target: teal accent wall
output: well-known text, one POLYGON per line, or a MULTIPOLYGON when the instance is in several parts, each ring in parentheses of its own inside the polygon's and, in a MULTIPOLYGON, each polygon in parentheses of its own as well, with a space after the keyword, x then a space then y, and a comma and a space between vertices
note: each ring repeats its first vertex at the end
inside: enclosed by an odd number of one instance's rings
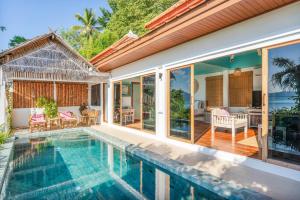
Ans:
POLYGON ((262 58, 258 54, 256 50, 252 51, 249 51, 238 54, 235 54, 233 62, 230 62, 230 56, 227 56, 218 58, 211 60, 206 61, 197 63, 195 65, 195 75, 200 75, 212 73, 221 72, 225 70, 232 70, 236 68, 246 68, 255 66, 260 67, 262 63, 262 58))

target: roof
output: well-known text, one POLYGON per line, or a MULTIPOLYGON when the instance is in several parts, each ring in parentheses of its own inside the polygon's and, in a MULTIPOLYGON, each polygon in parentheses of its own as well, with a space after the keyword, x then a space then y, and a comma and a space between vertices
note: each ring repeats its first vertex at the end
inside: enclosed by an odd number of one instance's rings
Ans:
POLYGON ((22 56, 23 55, 35 50, 35 49, 44 45, 50 42, 51 41, 56 41, 60 43, 66 48, 72 52, 77 57, 88 66, 93 66, 89 62, 76 51, 69 45, 58 35, 54 32, 49 33, 37 36, 31 39, 19 44, 16 46, 0 52, 0 65, 17 58, 22 56))
POLYGON ((0 53, 0 67, 5 73, 7 79, 29 79, 50 80, 79 81, 90 80, 95 77, 100 77, 104 78, 109 76, 104 73, 100 73, 86 60, 66 43, 57 35, 54 32, 43 34, 0 53))
POLYGON ((145 28, 150 29, 148 30, 153 30, 174 19, 178 17, 197 6, 207 1, 208 0, 179 0, 178 2, 162 13, 154 18, 152 20, 145 24, 145 28))
POLYGON ((137 37, 139 36, 135 35, 132 31, 128 31, 130 32, 128 33, 119 40, 101 52, 92 58, 90 60, 91 64, 92 63, 97 60, 101 59, 109 55, 125 46, 129 44, 139 38, 137 37))
POLYGON ((151 28, 150 32, 126 45, 114 51, 101 56, 97 60, 97 55, 90 61, 99 71, 109 71, 146 57, 194 39, 211 33, 259 15, 297 1, 298 0, 266 0, 262 1, 258 0, 208 0, 204 1, 196 0, 183 0, 173 6, 168 10, 152 20, 147 24, 149 29, 151 28))

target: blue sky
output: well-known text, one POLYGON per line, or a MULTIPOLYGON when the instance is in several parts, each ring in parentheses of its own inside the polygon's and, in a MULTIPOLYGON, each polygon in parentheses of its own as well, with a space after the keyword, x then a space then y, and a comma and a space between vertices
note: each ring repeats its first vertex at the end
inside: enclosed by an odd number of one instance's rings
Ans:
POLYGON ((0 0, 0 26, 6 26, 6 31, 0 33, 0 51, 8 48, 8 44, 10 39, 15 35, 20 35, 26 38, 31 38, 41 34, 48 33, 49 27, 53 30, 55 30, 63 28, 67 28, 78 23, 74 16, 77 12, 78 13, 82 14, 85 8, 93 8, 97 15, 99 12, 99 6, 103 7, 108 8, 108 3, 104 0, 0 0))

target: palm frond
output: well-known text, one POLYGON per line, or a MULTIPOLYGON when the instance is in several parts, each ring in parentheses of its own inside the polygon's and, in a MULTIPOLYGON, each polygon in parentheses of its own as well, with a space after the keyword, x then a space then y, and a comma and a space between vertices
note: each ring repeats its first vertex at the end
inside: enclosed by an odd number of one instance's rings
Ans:
POLYGON ((273 65, 275 65, 281 68, 294 68, 295 66, 295 65, 294 61, 287 58, 279 57, 275 58, 273 58, 273 65))
POLYGON ((75 31, 79 31, 83 29, 83 27, 78 25, 74 25, 76 26, 72 26, 72 29, 75 31))

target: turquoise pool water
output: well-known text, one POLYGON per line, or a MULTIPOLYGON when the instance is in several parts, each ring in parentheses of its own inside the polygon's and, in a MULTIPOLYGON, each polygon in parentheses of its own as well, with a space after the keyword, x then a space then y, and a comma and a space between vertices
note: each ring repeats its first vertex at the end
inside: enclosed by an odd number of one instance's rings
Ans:
POLYGON ((125 152, 118 148, 97 139, 84 132, 79 131, 75 133, 49 137, 32 139, 19 139, 15 145, 13 160, 13 168, 10 174, 6 189, 6 199, 105 199, 155 199, 224 199, 215 194, 176 175, 166 171, 138 157, 125 152))

